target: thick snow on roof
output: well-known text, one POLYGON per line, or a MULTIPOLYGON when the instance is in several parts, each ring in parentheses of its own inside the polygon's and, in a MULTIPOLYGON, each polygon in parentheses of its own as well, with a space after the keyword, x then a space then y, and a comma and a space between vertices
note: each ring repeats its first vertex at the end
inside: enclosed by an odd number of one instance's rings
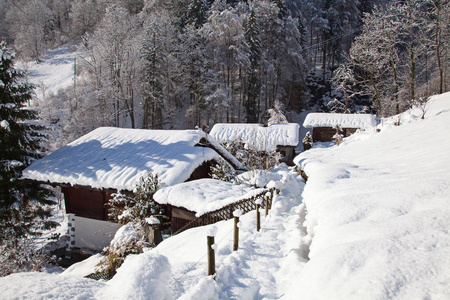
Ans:
MULTIPOLYGON (((148 171, 158 175, 164 187, 183 182, 188 179, 193 171, 204 162, 212 159, 216 159, 220 157, 216 151, 205 147, 194 147, 206 133, 192 130, 146 130, 102 127, 95 130, 42 159, 36 161, 22 173, 24 178, 47 182, 89 186, 96 188, 109 188, 133 190, 136 182, 141 176, 147 176, 148 171)), ((208 136, 207 140, 214 140, 208 136)))
POLYGON ((235 123, 231 124, 215 124, 209 134, 221 142, 231 142, 239 137, 244 143, 248 144, 249 148, 262 151, 275 151, 277 146, 297 146, 299 142, 299 124, 294 123, 284 124, 275 124, 265 127, 259 124, 238 124, 235 123))
POLYGON ((245 185, 238 185, 218 180, 210 179, 201 179, 199 180, 191 181, 160 189, 154 195, 154 200, 161 204, 170 204, 179 207, 183 207, 194 212, 195 210, 197 217, 207 212, 216 210, 247 197, 251 196, 253 192, 261 189, 255 189, 245 185))
POLYGON ((377 123, 374 115, 368 114, 349 114, 327 113, 309 113, 304 121, 303 126, 307 128, 318 127, 333 127, 336 125, 346 128, 358 128, 365 129, 375 127, 377 123))

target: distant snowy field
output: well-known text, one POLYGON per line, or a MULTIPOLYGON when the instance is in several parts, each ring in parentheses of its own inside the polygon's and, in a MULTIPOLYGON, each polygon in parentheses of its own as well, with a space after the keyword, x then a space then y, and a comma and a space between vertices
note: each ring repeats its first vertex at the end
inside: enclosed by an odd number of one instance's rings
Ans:
POLYGON ((48 54, 43 57, 39 63, 36 62, 18 63, 18 67, 27 70, 27 80, 36 87, 35 92, 38 99, 42 100, 48 97, 52 94, 56 94, 61 89, 67 88, 73 84, 75 70, 74 68, 76 59, 79 53, 68 46, 62 46, 48 52, 48 54))
POLYGON ((263 218, 261 232, 255 232, 255 213, 251 212, 241 217, 240 249, 232 253, 232 221, 224 221, 213 225, 191 229, 164 241, 154 249, 140 255, 130 256, 113 279, 107 283, 81 278, 91 271, 98 257, 74 266, 62 273, 30 273, 14 274, 0 279, 1 299, 31 298, 86 299, 450 299, 450 154, 450 92, 433 98, 424 120, 420 120, 420 111, 412 110, 401 115, 402 126, 392 126, 398 117, 383 122, 378 128, 380 132, 373 129, 349 137, 339 146, 312 149, 299 155, 295 160, 309 176, 306 186, 292 170, 281 168, 265 175, 266 180, 278 180, 282 190, 267 218, 263 218), (206 232, 212 226, 217 226, 217 277, 215 281, 206 275, 206 232))

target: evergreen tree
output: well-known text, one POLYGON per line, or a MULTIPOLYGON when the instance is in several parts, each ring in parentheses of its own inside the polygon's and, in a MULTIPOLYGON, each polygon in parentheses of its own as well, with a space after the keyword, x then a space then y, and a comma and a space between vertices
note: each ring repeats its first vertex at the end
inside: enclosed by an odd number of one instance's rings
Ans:
POLYGON ((47 220, 51 213, 51 205, 56 203, 49 199, 50 193, 49 189, 42 188, 36 183, 30 183, 19 180, 23 171, 33 160, 41 157, 43 150, 42 143, 45 139, 43 132, 43 127, 36 124, 38 116, 36 111, 28 109, 26 105, 32 96, 32 87, 26 84, 20 83, 24 73, 14 69, 13 64, 14 56, 3 41, 0 45, 0 245, 3 251, 7 251, 8 246, 17 248, 22 238, 26 239, 31 235, 39 235, 40 231, 52 227, 55 223, 47 220))
POLYGON ((162 45, 161 39, 165 38, 168 39, 168 37, 162 37, 161 31, 162 31, 161 27, 157 22, 152 22, 148 26, 142 49, 142 56, 144 60, 144 73, 145 81, 144 85, 143 114, 143 123, 142 128, 152 128, 150 129, 162 128, 164 100, 163 89, 161 78, 163 73, 162 69, 165 65, 164 49, 160 49, 162 45))
POLYGON ((283 104, 278 100, 276 100, 274 104, 273 108, 268 109, 268 111, 267 111, 270 117, 268 121, 268 125, 288 123, 288 121, 286 117, 283 112, 282 108, 283 104))
POLYGON ((307 44, 307 31, 304 18, 300 12, 299 11, 297 16, 298 26, 298 30, 300 34, 300 46, 301 46, 303 50, 301 55, 305 57, 307 53, 304 49, 306 48, 307 44))
POLYGON ((278 17, 281 19, 283 19, 287 17, 288 15, 288 10, 285 4, 284 0, 272 0, 276 5, 279 9, 278 17))
POLYGON ((189 7, 188 14, 188 24, 193 24, 195 28, 199 28, 203 26, 206 22, 208 18, 208 12, 212 1, 208 0, 193 0, 189 7))
POLYGON ((259 30, 256 19, 255 14, 253 8, 250 13, 247 25, 247 29, 245 35, 248 46, 250 65, 248 72, 247 91, 247 101, 245 105, 247 120, 248 123, 254 123, 258 122, 257 99, 259 97, 260 93, 261 84, 257 73, 259 62, 261 54, 261 44, 259 34, 259 30))

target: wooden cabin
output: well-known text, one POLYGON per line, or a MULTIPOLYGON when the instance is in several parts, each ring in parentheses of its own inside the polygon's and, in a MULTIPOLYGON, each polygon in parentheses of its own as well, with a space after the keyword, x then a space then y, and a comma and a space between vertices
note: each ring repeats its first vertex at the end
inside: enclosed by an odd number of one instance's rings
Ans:
POLYGON ((221 160, 227 161, 235 170, 245 168, 213 138, 205 132, 196 130, 149 130, 114 128, 104 127, 95 130, 43 158, 32 163, 23 173, 23 178, 61 187, 64 197, 66 213, 81 217, 104 221, 108 221, 108 202, 116 191, 133 192, 136 182, 142 177, 146 177, 151 172, 158 175, 163 187, 171 186, 183 182, 210 177, 210 166, 221 160))
POLYGON ((330 142, 335 141, 333 137, 336 133, 336 125, 341 129, 339 133, 343 135, 343 137, 347 137, 354 133, 359 129, 363 130, 375 127, 377 124, 375 116, 370 114, 350 114, 328 113, 309 113, 306 117, 303 126, 306 128, 312 128, 312 136, 313 142, 330 142))
POLYGON ((171 219, 171 230, 173 234, 178 231, 195 218, 207 213, 221 208, 229 204, 234 203, 249 193, 254 192, 255 189, 246 185, 238 185, 228 182, 211 179, 202 179, 183 183, 163 188, 157 191, 154 196, 154 200, 161 205, 165 207, 171 219))
POLYGON ((294 123, 278 124, 273 124, 268 126, 264 126, 260 124, 241 124, 237 123, 227 124, 224 123, 220 124, 215 124, 210 133, 213 137, 221 143, 230 143, 237 140, 246 145, 253 150, 270 153, 275 151, 279 152, 281 156, 280 161, 293 166, 293 160, 296 154, 295 150, 299 142, 299 132, 300 128, 299 124, 294 123))

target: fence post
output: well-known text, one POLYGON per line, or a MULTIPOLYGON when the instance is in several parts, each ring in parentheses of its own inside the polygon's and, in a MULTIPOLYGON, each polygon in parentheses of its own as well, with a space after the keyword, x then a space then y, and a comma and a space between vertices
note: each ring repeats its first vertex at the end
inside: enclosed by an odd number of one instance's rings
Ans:
POLYGON ((267 217, 269 210, 269 195, 271 194, 267 193, 265 195, 265 217, 267 217))
POLYGON ((234 219, 234 232, 233 247, 233 251, 237 251, 238 250, 239 238, 239 218, 242 214, 241 210, 240 209, 236 209, 233 213, 234 219))
POLYGON ((256 201, 255 199, 256 207, 256 223, 257 231, 260 231, 260 213, 259 209, 261 205, 262 201, 261 199, 257 199, 256 201))
POLYGON ((208 276, 212 275, 215 280, 215 278, 215 250, 216 246, 214 241, 217 230, 218 230, 216 226, 213 226, 208 230, 207 235, 207 239, 208 267, 208 276))

